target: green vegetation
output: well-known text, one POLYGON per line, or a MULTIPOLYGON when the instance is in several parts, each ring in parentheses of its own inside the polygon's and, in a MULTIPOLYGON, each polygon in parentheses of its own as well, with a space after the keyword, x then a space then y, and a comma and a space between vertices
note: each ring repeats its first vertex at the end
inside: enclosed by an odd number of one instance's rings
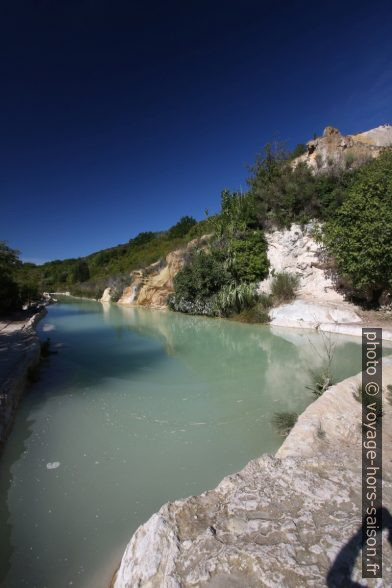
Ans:
MULTIPOLYGON (((307 147, 299 144, 290 154, 281 144, 267 144, 251 168, 247 193, 222 191, 220 211, 199 222, 186 215, 165 232, 141 232, 127 243, 91 254, 83 258, 51 261, 40 266, 18 263, 13 250, 0 249, 0 310, 5 311, 10 301, 32 300, 38 291, 69 291, 75 295, 99 298, 106 286, 110 286, 116 300, 129 283, 131 270, 143 268, 165 257, 169 252, 185 245, 191 240, 206 234, 210 235, 208 250, 196 251, 174 281, 175 291, 168 301, 170 308, 183 312, 229 317, 250 322, 266 322, 270 306, 294 299, 298 284, 295 277, 282 273, 273 277, 271 297, 261 298, 256 292, 256 285, 268 275, 267 243, 264 234, 265 229, 289 227, 293 222, 304 224, 311 220, 323 221, 324 227, 318 237, 324 241, 328 266, 346 293, 360 301, 376 303, 392 291, 392 152, 389 148, 377 159, 358 166, 352 153, 347 152, 345 169, 338 168, 332 160, 327 170, 314 174, 303 162, 293 167, 293 158, 305 152, 307 147)), ((316 394, 322 392, 329 379, 320 373, 313 387, 316 394)))
POLYGON ((255 204, 257 215, 262 226, 267 227, 273 226, 288 227, 294 222, 302 224, 314 219, 323 220, 330 217, 343 201, 347 189, 351 184, 355 176, 354 172, 338 170, 333 167, 326 173, 314 175, 304 162, 292 168, 290 156, 284 150, 281 145, 268 144, 251 169, 251 175, 249 179, 250 193, 255 204))
POLYGON ((10 248, 4 241, 0 241, 0 315, 20 309, 24 304, 29 302, 37 297, 37 289, 35 284, 31 277, 23 282, 22 284, 18 278, 18 271, 23 266, 19 258, 19 252, 10 248))
POLYGON ((250 308, 258 302, 258 296, 256 292, 256 283, 266 277, 268 272, 267 244, 262 231, 257 225, 257 220, 251 196, 224 190, 221 196, 221 212, 208 221, 213 234, 208 252, 203 251, 193 255, 186 267, 178 273, 174 280, 174 293, 169 299, 169 307, 176 310, 193 314, 206 314, 210 316, 229 316, 250 308))
POLYGON ((271 294, 275 304, 281 304, 285 302, 290 302, 295 298, 297 289, 299 284, 299 278, 295 275, 286 272, 282 272, 274 275, 272 280, 271 287, 271 294))
POLYGON ((345 201, 325 226, 324 240, 331 254, 335 259, 338 271, 356 296, 376 303, 384 290, 391 292, 392 284, 392 152, 388 151, 356 172, 356 181, 348 189, 345 201))
POLYGON ((50 261, 40 266, 32 264, 20 264, 16 273, 17 281, 26 288, 42 291, 69 291, 74 295, 92 298, 99 298, 102 294, 104 289, 109 285, 115 292, 115 297, 119 298, 123 288, 129 284, 129 274, 132 270, 145 267, 165 256, 171 251, 186 244, 191 238, 186 231, 195 230, 199 223, 191 217, 184 217, 167 231, 158 233, 150 232, 142 232, 125 244, 99 251, 83 258, 50 261))
POLYGON ((272 423, 274 427, 281 436, 287 436, 296 423, 298 418, 298 414, 294 412, 278 412, 273 414, 272 423))
POLYGON ((312 382, 306 388, 310 390, 316 398, 320 397, 325 391, 335 383, 334 380, 332 365, 336 349, 336 344, 330 334, 320 331, 322 339, 322 345, 321 350, 312 344, 315 357, 319 357, 321 363, 318 367, 309 369, 309 375, 312 382))

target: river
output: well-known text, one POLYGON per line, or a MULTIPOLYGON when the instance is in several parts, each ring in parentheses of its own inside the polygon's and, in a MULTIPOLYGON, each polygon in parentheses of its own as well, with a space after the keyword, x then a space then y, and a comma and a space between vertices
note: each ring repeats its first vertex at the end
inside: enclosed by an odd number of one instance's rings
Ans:
MULTIPOLYGON (((223 320, 196 317, 139 308, 128 308, 73 299, 52 306, 38 328, 40 338, 50 337, 52 353, 41 365, 39 380, 28 389, 19 407, 14 427, 0 461, 0 585, 6 588, 66 588, 106 588, 133 531, 166 501, 188 496, 213 487, 226 475, 242 468, 249 460, 267 452, 274 452, 283 441, 271 424, 272 414, 278 411, 302 411, 313 399, 306 385, 310 383, 309 369, 321 364, 325 342, 316 332, 245 325, 223 320)), ((334 376, 340 380, 361 370, 360 340, 338 337, 334 360, 334 376)))

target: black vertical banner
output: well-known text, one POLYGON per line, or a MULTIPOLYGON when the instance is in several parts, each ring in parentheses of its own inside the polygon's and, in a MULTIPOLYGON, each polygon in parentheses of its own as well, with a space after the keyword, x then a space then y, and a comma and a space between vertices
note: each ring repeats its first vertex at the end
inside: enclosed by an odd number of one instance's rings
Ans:
POLYGON ((362 328, 362 335, 362 484, 362 578, 382 578, 382 573, 382 481, 382 328, 362 328))

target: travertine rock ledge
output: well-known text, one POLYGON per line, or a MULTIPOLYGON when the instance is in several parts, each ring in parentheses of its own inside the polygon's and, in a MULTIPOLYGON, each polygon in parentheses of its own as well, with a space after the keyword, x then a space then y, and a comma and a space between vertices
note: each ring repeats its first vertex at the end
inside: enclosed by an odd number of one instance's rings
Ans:
POLYGON ((0 452, 11 429, 18 404, 27 382, 29 369, 38 364, 41 352, 40 343, 35 331, 35 325, 46 315, 47 309, 43 308, 27 321, 15 324, 11 323, 2 329, 0 336, 0 440, 0 452))
MULTIPOLYGON (((217 488, 198 496, 166 504, 137 530, 127 547, 114 583, 115 588, 179 588, 194 587, 225 588, 350 586, 350 577, 361 586, 376 586, 376 582, 360 580, 359 560, 352 572, 349 567, 350 549, 346 553, 346 566, 333 566, 336 556, 347 542, 354 537, 361 525, 361 499, 360 404, 352 397, 360 376, 348 379, 331 388, 305 411, 275 457, 266 455, 249 463, 242 471, 223 479, 217 488)), ((384 506, 392 509, 392 406, 385 400, 383 421, 384 447, 384 506)), ((392 585, 391 548, 385 536, 384 549, 384 586, 392 585)), ((392 363, 384 361, 384 385, 392 384, 392 363)))

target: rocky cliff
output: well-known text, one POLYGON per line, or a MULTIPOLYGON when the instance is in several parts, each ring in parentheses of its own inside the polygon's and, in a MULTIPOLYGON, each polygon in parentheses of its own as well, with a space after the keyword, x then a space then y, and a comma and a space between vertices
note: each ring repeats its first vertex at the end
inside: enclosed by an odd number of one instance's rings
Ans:
POLYGON ((369 159, 377 157, 385 147, 392 146, 392 126, 387 124, 361 133, 350 135, 342 135, 338 129, 331 127, 327 127, 324 131, 323 136, 310 141, 306 145, 307 149, 306 153, 300 156, 293 161, 293 165, 303 162, 316 172, 326 171, 332 167, 346 169, 353 167, 357 167, 369 159))
MULTIPOLYGON (((201 249, 207 248, 209 237, 210 236, 206 235, 189 242, 186 247, 170 252, 165 258, 154 263, 143 269, 132 271, 130 274, 130 284, 123 291, 118 303, 124 305, 135 305, 144 306, 157 309, 164 309, 167 305, 167 298, 173 291, 173 280, 176 274, 181 270, 196 248, 201 249)), ((109 302, 112 298, 111 288, 106 288, 101 299, 102 302, 109 302)))
MULTIPOLYGON (((275 456, 264 456, 249 463, 241 472, 227 477, 213 490, 198 496, 166 504, 136 531, 126 549, 114 583, 114 588, 176 588, 199 587, 219 588, 294 587, 329 587, 354 586, 377 586, 377 581, 368 580, 367 585, 361 582, 359 541, 361 524, 361 405, 353 396, 360 379, 359 375, 331 387, 300 416, 297 423, 275 456)), ((392 509, 392 406, 385 400, 383 422, 383 449, 384 471, 383 500, 385 508, 392 509)), ((385 534, 383 580, 387 586, 392 584, 391 547, 385 534)), ((392 363, 384 359, 383 377, 385 385, 392 384, 392 363)))

